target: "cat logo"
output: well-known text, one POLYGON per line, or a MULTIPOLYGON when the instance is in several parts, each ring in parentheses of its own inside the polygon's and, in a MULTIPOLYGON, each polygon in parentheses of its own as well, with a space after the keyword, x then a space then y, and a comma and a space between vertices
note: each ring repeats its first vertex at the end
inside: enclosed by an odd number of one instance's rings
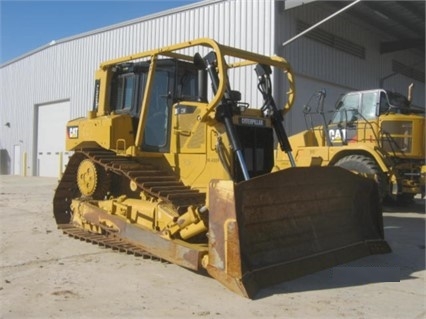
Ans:
POLYGON ((331 141, 337 142, 341 142, 346 140, 346 129, 342 129, 338 128, 339 129, 330 129, 329 132, 329 136, 331 141))
POLYGON ((69 126, 71 127, 67 127, 67 134, 68 138, 73 139, 77 139, 78 137, 78 133, 79 127, 77 126, 69 126))

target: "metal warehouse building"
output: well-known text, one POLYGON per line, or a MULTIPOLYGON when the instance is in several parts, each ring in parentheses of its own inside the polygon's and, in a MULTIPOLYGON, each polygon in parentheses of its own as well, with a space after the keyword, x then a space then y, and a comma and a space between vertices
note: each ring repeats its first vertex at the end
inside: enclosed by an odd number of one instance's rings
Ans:
MULTIPOLYGON (((69 119, 84 116, 92 106, 94 72, 102 61, 133 53, 202 37, 212 38, 223 44, 268 55, 275 54, 286 58, 293 67, 296 77, 296 104, 286 117, 285 122, 289 134, 295 133, 305 128, 302 108, 313 92, 324 88, 328 91, 326 103, 331 109, 339 95, 350 90, 368 89, 381 87, 406 94, 408 85, 414 83, 413 105, 425 106, 425 1, 382 1, 360 2, 289 44, 282 46, 286 41, 349 4, 345 1, 212 0, 204 1, 56 41, 1 65, 0 126, 1 173, 40 176, 58 176, 69 156, 65 152, 65 124, 69 119)), ((285 100, 285 92, 276 89, 275 96, 278 101, 285 100)), ((243 87, 245 78, 236 79, 243 87)))

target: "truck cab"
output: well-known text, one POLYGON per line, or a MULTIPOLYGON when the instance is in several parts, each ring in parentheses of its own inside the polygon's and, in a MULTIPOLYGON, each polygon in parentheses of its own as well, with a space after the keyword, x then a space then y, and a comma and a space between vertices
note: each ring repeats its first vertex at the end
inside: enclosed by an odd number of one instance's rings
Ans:
MULTIPOLYGON (((362 142, 371 141, 379 142, 377 134, 379 125, 379 117, 391 114, 408 114, 410 111, 410 103, 406 97, 401 94, 379 89, 372 90, 351 92, 344 95, 336 102, 336 110, 328 126, 328 134, 332 145, 345 145, 349 143, 358 141, 361 137, 362 142)), ((406 147, 402 145, 402 150, 406 147)))

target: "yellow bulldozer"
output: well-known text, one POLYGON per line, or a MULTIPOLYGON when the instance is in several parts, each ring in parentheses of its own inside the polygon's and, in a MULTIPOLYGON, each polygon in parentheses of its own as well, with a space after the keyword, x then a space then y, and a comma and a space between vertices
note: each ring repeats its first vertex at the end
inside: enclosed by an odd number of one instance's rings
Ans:
POLYGON ((84 117, 67 122, 66 148, 73 153, 56 190, 53 202, 54 216, 59 228, 70 236, 137 255, 149 256, 209 275, 236 293, 253 299, 261 288, 369 255, 389 252, 390 248, 384 239, 383 222, 377 186, 373 181, 337 167, 280 168, 274 163, 279 153, 284 153, 294 161, 283 123, 283 114, 293 106, 295 90, 292 70, 285 59, 275 56, 266 56, 219 44, 214 40, 202 38, 124 57, 102 63, 96 73, 93 109, 84 117), (283 108, 278 108, 273 99, 271 81, 272 70, 288 80, 288 98, 283 108), (242 92, 230 88, 235 75, 253 74, 244 84, 255 86, 242 92))
MULTIPOLYGON (((425 143, 426 139, 425 124, 425 109, 411 106, 412 85, 410 85, 407 97, 399 93, 381 89, 375 89, 345 93, 337 100, 334 110, 330 110, 331 116, 324 110, 325 90, 316 91, 303 109, 307 129, 288 138, 294 150, 294 158, 297 166, 339 166, 361 175, 371 178, 377 182, 381 199, 394 203, 405 205, 410 203, 415 195, 425 196, 425 179, 426 175, 425 154, 425 143), (326 117, 332 117, 329 122, 326 117)), ((281 157, 278 165, 283 168, 292 166, 287 158, 281 157)))

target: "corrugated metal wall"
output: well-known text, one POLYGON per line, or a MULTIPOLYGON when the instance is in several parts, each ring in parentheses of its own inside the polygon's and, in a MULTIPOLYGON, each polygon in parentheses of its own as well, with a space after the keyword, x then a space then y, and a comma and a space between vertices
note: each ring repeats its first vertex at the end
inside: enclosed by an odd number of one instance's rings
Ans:
MULTIPOLYGON (((0 68, 1 84, 0 113, 0 149, 6 149, 9 156, 13 156, 13 145, 20 144, 23 152, 28 152, 28 175, 34 174, 33 162, 36 139, 35 135, 36 111, 37 105, 62 100, 70 100, 71 111, 70 118, 84 116, 91 107, 93 92, 93 75, 100 62, 132 53, 155 48, 200 37, 211 37, 221 43, 266 54, 272 54, 274 47, 274 0, 253 1, 232 0, 230 1, 206 1, 178 9, 107 28, 60 41, 52 45, 33 52, 0 68), (10 127, 5 126, 6 121, 10 123, 10 127)), ((258 99, 251 87, 257 79, 250 73, 253 82, 247 83, 240 81, 241 85, 236 89, 252 94, 248 100, 258 99)), ((246 76, 240 73, 240 77, 246 76)))

